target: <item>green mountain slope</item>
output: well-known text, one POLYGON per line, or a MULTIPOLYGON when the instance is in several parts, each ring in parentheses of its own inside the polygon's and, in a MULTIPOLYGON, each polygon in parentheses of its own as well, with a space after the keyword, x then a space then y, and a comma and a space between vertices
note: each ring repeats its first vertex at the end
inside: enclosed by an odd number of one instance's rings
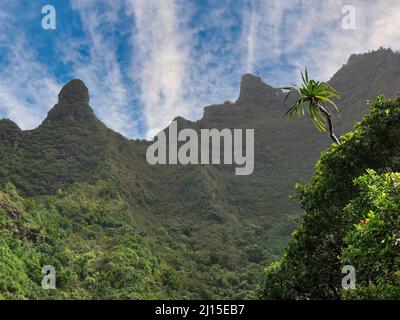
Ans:
MULTIPOLYGON (((301 214, 299 204, 289 199, 297 182, 306 183, 312 174, 314 164, 322 150, 330 146, 328 137, 316 133, 311 124, 300 120, 289 123, 284 118, 283 94, 252 75, 242 77, 239 99, 235 102, 205 107, 203 118, 195 123, 178 117, 179 128, 255 128, 255 172, 249 176, 235 176, 232 166, 151 166, 146 163, 145 154, 150 141, 129 140, 107 128, 97 119, 89 105, 89 95, 86 86, 77 79, 66 85, 60 93, 58 103, 39 127, 29 131, 22 131, 10 120, 0 120, 0 179, 5 197, 10 197, 8 182, 12 183, 23 198, 18 203, 28 220, 33 220, 36 230, 48 234, 43 238, 28 238, 13 231, 13 214, 2 207, 4 219, 12 221, 2 228, 1 238, 5 241, 4 252, 11 259, 21 259, 21 268, 33 268, 33 273, 24 272, 24 286, 31 286, 28 280, 39 286, 40 264, 51 264, 51 251, 56 245, 50 238, 69 239, 63 247, 76 256, 70 264, 58 257, 54 263, 68 274, 56 293, 66 297, 109 298, 121 297, 142 298, 156 297, 173 298, 255 298, 265 266, 280 257, 301 214), (114 272, 123 264, 128 283, 114 289, 112 277, 100 281, 104 266, 104 257, 110 257, 109 264, 115 265, 114 272), (28 205, 43 208, 42 216, 53 215, 52 229, 43 217, 39 219, 28 205), (31 267, 24 250, 34 250, 40 262, 31 267), (138 289, 130 283, 136 272, 142 272, 146 274, 138 289), (127 240, 133 251, 121 253, 122 257, 112 255, 124 246, 127 240), (10 256, 15 241, 25 247, 21 252, 10 256), (140 263, 131 269, 130 260, 137 249, 140 263), (82 268, 90 268, 90 273, 79 273, 77 265, 83 258, 82 268), (97 271, 96 286, 91 287, 91 278, 97 271), (134 243, 129 242, 129 234, 135 234, 134 243), (86 260, 86 255, 95 257, 86 260)), ((366 102, 380 92, 392 98, 400 86, 399 55, 387 49, 353 57, 330 81, 341 94, 342 117, 338 121, 338 132, 348 132, 367 111, 366 102), (346 90, 350 86, 356 87, 353 91, 346 90)), ((37 289, 21 295, 30 298, 49 294, 37 289)), ((13 290, 7 287, 8 297, 13 297, 13 290)))

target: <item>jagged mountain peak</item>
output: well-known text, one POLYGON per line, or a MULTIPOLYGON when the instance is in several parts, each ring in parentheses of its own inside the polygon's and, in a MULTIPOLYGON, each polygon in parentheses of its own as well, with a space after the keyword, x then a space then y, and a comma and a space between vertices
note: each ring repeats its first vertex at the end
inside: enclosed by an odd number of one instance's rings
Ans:
POLYGON ((15 131, 21 131, 21 130, 17 124, 13 121, 9 119, 5 118, 1 119, 0 120, 0 129, 8 128, 15 131))
POLYGON ((81 103, 88 104, 89 102, 89 91, 87 87, 83 81, 79 79, 73 79, 64 86, 60 92, 58 97, 59 99, 59 103, 68 103, 66 104, 75 103, 81 103))
POLYGON ((22 133, 21 129, 20 129, 16 123, 11 120, 7 119, 0 119, 0 141, 7 142, 8 145, 16 146, 18 144, 16 144, 18 140, 22 133))
POLYGON ((265 99, 269 97, 274 96, 280 91, 272 87, 267 84, 258 76, 252 75, 254 74, 247 73, 241 77, 240 93, 239 97, 237 101, 238 104, 255 104, 262 103, 265 99))
POLYGON ((348 63, 359 62, 363 62, 364 57, 365 58, 372 58, 379 61, 380 60, 390 59, 395 57, 399 57, 399 52, 395 51, 394 51, 390 48, 384 48, 382 47, 376 50, 372 50, 364 53, 353 54, 349 57, 348 62, 348 63))
POLYGON ((369 100, 373 99, 378 95, 384 95, 389 98, 393 98, 400 90, 400 53, 391 49, 379 48, 381 49, 360 54, 353 54, 349 59, 347 63, 338 70, 330 80, 330 84, 337 89, 342 97, 347 97, 347 106, 339 102, 339 107, 344 106, 344 108, 340 108, 343 118, 354 112, 355 105, 363 106, 365 100, 369 100))
POLYGON ((65 120, 74 122, 75 121, 88 121, 92 120, 96 118, 92 109, 89 105, 89 91, 87 87, 83 81, 78 79, 74 79, 67 83, 61 90, 58 96, 58 102, 48 113, 45 123, 57 121, 65 121, 65 120))

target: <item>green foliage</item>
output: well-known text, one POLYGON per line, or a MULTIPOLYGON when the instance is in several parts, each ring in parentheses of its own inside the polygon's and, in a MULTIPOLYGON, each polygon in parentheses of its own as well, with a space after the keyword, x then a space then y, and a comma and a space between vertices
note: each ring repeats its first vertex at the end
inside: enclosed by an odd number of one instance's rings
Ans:
MULTIPOLYGON (((28 268, 33 268, 30 260, 22 258, 12 251, 5 239, 0 239, 0 290, 0 299, 24 299, 30 297, 35 297, 35 283, 28 277, 28 268)), ((13 240, 7 239, 9 241, 13 240)))
MULTIPOLYGON (((0 281, 4 284, 3 299, 154 299, 158 298, 215 299, 222 297, 234 297, 242 299, 254 297, 254 289, 261 280, 258 263, 265 260, 263 250, 253 242, 255 226, 242 225, 249 233, 249 239, 240 239, 243 251, 227 251, 227 247, 218 244, 218 239, 213 239, 210 235, 220 236, 219 231, 220 223, 208 226, 208 244, 214 247, 214 252, 210 254, 206 247, 195 248, 178 242, 161 228, 157 227, 157 237, 151 234, 151 228, 147 233, 138 230, 138 224, 132 213, 132 206, 116 192, 113 184, 100 182, 95 185, 76 184, 51 196, 25 199, 19 196, 14 186, 10 184, 0 194, 0 219, 1 227, 0 238, 6 242, 3 261, 9 261, 3 267, 12 265, 14 269, 0 273, 0 281), (42 274, 40 269, 45 265, 55 266, 57 273, 57 291, 48 291, 41 289, 42 274), (154 239, 164 239, 160 244, 154 239), (237 267, 242 271, 237 273, 237 267)), ((192 224, 179 230, 181 239, 191 239, 196 232, 199 240, 199 228, 192 224)), ((225 242, 231 243, 235 241, 234 236, 224 234, 225 242)))
POLYGON ((351 290, 345 293, 346 298, 366 299, 395 299, 400 297, 400 196, 400 173, 377 174, 374 170, 369 170, 368 174, 362 176, 355 181, 360 188, 359 194, 344 210, 350 215, 354 215, 356 219, 361 219, 347 235, 344 240, 344 249, 341 255, 342 263, 352 265, 357 269, 357 283, 356 290, 351 290))
MULTIPOLYGON (((353 259, 360 271, 362 291, 370 280, 380 283, 382 279, 378 270, 385 265, 387 269, 381 270, 385 276, 391 276, 391 282, 385 280, 380 286, 394 286, 396 282, 397 270, 395 257, 398 253, 398 247, 394 246, 393 238, 398 234, 398 191, 388 181, 397 180, 398 174, 384 175, 378 178, 369 168, 381 173, 400 171, 399 157, 400 153, 400 99, 386 100, 379 96, 372 104, 371 112, 356 126, 356 130, 343 137, 341 146, 335 145, 323 153, 316 167, 316 173, 309 185, 298 185, 298 196, 306 213, 299 228, 294 232, 292 240, 280 264, 268 269, 262 294, 264 298, 275 298, 284 297, 294 299, 339 299, 341 294, 341 267, 344 261, 339 258, 343 253, 342 258, 348 262, 353 259), (358 233, 352 229, 362 219, 366 219, 371 229, 371 237, 365 237, 366 233, 358 233), (286 288, 279 291, 277 281, 286 288), (370 176, 364 176, 368 170, 370 176), (386 259, 380 260, 382 254, 386 259)), ((370 293, 372 287, 366 288, 370 293)))
POLYGON ((339 111, 332 99, 339 97, 336 91, 332 86, 325 82, 321 82, 309 79, 307 69, 305 69, 305 73, 301 73, 302 80, 302 84, 300 87, 294 86, 280 88, 288 91, 285 102, 291 94, 295 93, 299 95, 299 97, 291 108, 287 111, 287 115, 291 117, 296 114, 300 116, 305 116, 305 110, 307 110, 314 125, 320 132, 326 132, 326 117, 332 117, 334 110, 339 111))
MULTIPOLYGON (((107 185, 90 186, 76 185, 67 192, 45 197, 40 200, 24 199, 19 196, 13 186, 8 183, 6 192, 0 192, 0 221, 2 225, 0 233, 0 279, 1 299, 41 299, 45 298, 92 299, 96 298, 113 299, 127 298, 134 299, 155 298, 158 294, 152 288, 158 281, 158 260, 137 234, 133 226, 128 224, 126 208, 122 200, 100 200, 95 197, 98 192, 108 189, 107 185), (44 265, 53 265, 57 270, 57 291, 48 291, 41 289, 41 281, 43 277, 41 270, 44 265)), ((164 296, 161 289, 158 297, 164 296)))
POLYGON ((104 298, 123 299, 136 299, 151 298, 152 294, 148 291, 151 287, 146 287, 146 283, 150 280, 156 270, 158 265, 156 259, 152 257, 151 253, 136 237, 132 237, 115 246, 110 254, 106 256, 102 262, 99 279, 107 279, 107 281, 100 280, 100 291, 106 293, 104 298))
POLYGON ((267 268, 265 277, 263 282, 268 286, 260 295, 260 299, 277 300, 285 300, 292 299, 297 295, 294 283, 291 280, 291 275, 287 273, 288 267, 284 264, 288 263, 286 256, 280 260, 274 262, 267 268))

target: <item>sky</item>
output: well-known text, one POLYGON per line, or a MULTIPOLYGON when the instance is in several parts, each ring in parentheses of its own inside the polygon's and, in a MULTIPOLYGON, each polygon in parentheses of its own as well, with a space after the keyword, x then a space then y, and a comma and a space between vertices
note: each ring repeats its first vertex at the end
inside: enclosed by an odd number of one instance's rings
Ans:
POLYGON ((241 76, 246 73, 253 73, 272 86, 281 86, 299 82, 299 70, 307 66, 311 77, 327 82, 351 55, 390 46, 395 51, 400 48, 400 0, 147 0, 0 0, 0 116, 14 121, 23 129, 33 129, 43 121, 47 113, 57 102, 57 96, 63 85, 73 78, 83 79, 90 91, 90 103, 96 114, 106 125, 129 138, 152 138, 178 115, 193 120, 201 119, 204 106, 237 100, 241 76), (48 4, 55 8, 56 29, 44 29, 42 8, 48 4))

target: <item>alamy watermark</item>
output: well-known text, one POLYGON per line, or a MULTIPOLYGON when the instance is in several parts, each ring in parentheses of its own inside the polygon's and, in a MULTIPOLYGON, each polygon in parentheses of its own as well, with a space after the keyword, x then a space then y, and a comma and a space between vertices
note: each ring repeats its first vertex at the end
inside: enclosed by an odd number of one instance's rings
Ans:
POLYGON ((147 162, 152 165, 161 164, 178 164, 186 165, 190 164, 194 165, 201 164, 205 165, 210 164, 221 164, 230 165, 235 164, 240 167, 235 169, 235 175, 249 175, 253 173, 254 169, 254 129, 225 129, 221 130, 215 129, 201 129, 199 134, 193 129, 184 129, 178 132, 178 124, 174 120, 168 128, 168 144, 166 132, 162 131, 155 137, 155 142, 148 147, 146 154, 147 162), (245 138, 245 146, 243 146, 243 138, 245 138), (184 143, 178 148, 179 142, 184 143), (245 137, 242 136, 245 130, 245 137))
POLYGON ((350 5, 347 5, 342 8, 342 14, 344 15, 341 21, 342 29, 347 30, 355 30, 356 28, 357 23, 356 14, 356 9, 354 6, 350 5))
POLYGON ((342 268, 342 274, 346 274, 345 275, 342 279, 342 288, 346 290, 351 289, 355 289, 356 287, 356 271, 354 267, 350 265, 347 265, 342 268))
POLYGON ((45 30, 55 30, 56 28, 56 10, 54 6, 52 5, 45 5, 42 9, 42 14, 46 15, 42 18, 42 28, 45 30))
POLYGON ((42 273, 46 275, 42 278, 42 282, 41 284, 43 289, 48 290, 55 290, 56 288, 56 268, 50 265, 47 265, 42 268, 42 273))

